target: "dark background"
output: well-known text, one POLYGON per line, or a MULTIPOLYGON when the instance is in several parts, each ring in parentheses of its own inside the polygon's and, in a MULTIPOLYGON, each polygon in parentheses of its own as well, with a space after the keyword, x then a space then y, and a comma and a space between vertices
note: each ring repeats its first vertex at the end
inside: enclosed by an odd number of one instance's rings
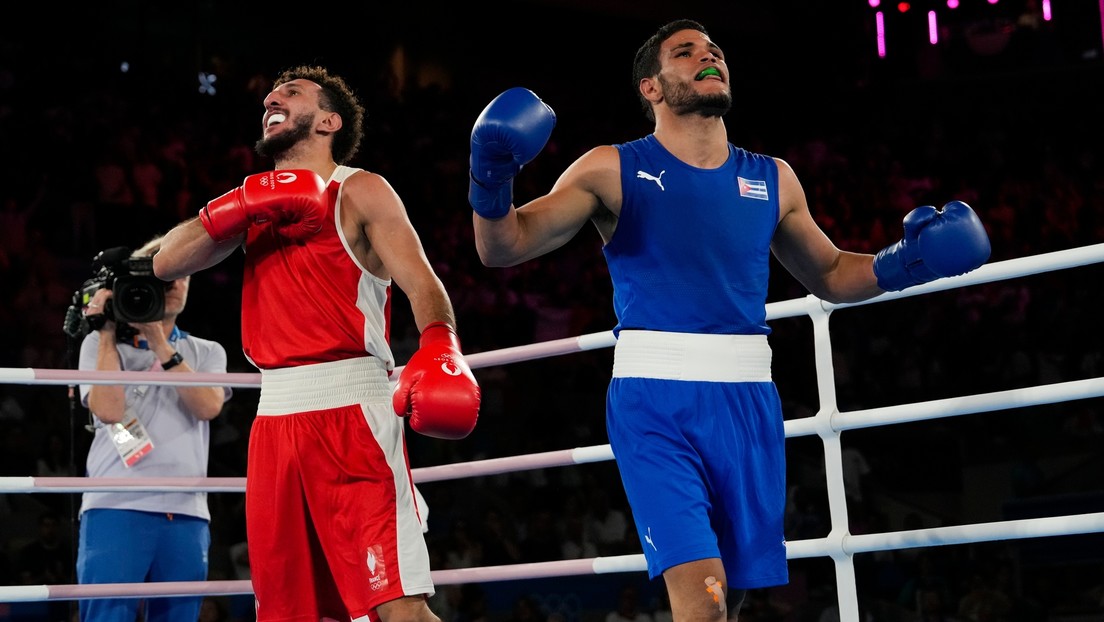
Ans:
MULTIPOLYGON (((356 87, 368 111, 366 138, 354 164, 382 173, 399 191, 456 306, 465 350, 475 352, 608 330, 614 322, 599 238, 588 228, 565 248, 519 268, 485 269, 475 255, 465 190, 470 125, 489 100, 512 85, 531 88, 558 112, 550 145, 523 171, 514 190, 520 202, 546 190, 569 162, 595 145, 628 141, 650 132, 629 78, 633 52, 660 24, 678 17, 698 18, 727 53, 737 103, 726 119, 732 143, 786 159, 798 173, 818 222, 841 248, 871 253, 898 239, 902 215, 917 205, 966 199, 987 224, 995 262, 1098 243, 1104 238, 1101 18, 1095 2, 1054 1, 1055 20, 1032 26, 1029 0, 966 0, 952 13, 938 3, 915 2, 907 14, 887 4, 887 58, 875 56, 873 9, 865 2, 720 2, 706 7, 667 3, 528 0, 515 2, 324 5, 241 2, 115 3, 23 7, 30 17, 0 22, 0 280, 12 303, 0 306, 0 366, 72 368, 75 344, 59 330, 73 292, 90 274, 91 257, 111 245, 136 246, 196 212, 202 204, 270 165, 250 152, 260 132, 261 100, 280 69, 299 63, 324 63, 356 87), (939 10, 942 41, 929 45, 923 12, 939 10), (143 201, 138 188, 151 167, 161 175, 155 196, 143 201), (199 73, 216 75, 214 94, 200 92, 199 73)), ((839 408, 846 411, 1101 376, 1100 268, 1087 267, 835 312, 832 321, 839 408)), ((863 455, 871 470, 848 504, 852 534, 1104 511, 1104 420, 1099 399, 846 432, 844 446, 863 455)), ((863 608, 877 620, 905 620, 924 611, 921 595, 936 593, 952 614, 981 591, 1006 620, 1077 620, 1103 616, 1104 545, 1096 535, 943 547, 856 557, 863 608)), ((429 540, 436 568, 557 559, 572 521, 598 521, 601 495, 630 521, 624 540, 602 544, 599 555, 639 553, 615 466, 600 464, 422 485, 431 509, 429 540)), ((412 467, 606 444, 603 410, 612 352, 604 350, 475 371, 485 394, 479 426, 471 437, 454 443, 408 436, 412 467)), ((67 399, 65 387, 0 386, 1 475, 83 474, 87 413, 67 399)), ((636 574, 446 587, 432 603, 446 621, 510 618, 520 596, 571 620, 604 619, 625 584, 638 589, 641 609, 657 607, 660 586, 636 574)), ((3 584, 74 583, 68 561, 78 495, 0 495, 3 584), (60 567, 47 575, 22 547, 34 543, 43 511, 61 522, 60 567)), ((195 276, 181 327, 225 344, 233 371, 254 372, 241 354, 239 336, 240 256, 195 276)), ((830 560, 792 561, 790 586, 755 592, 742 619, 816 620, 835 599, 830 560)), ((775 375, 788 419, 814 415, 818 406, 808 319, 772 321, 775 375)), ((790 440, 789 540, 826 536, 829 528, 821 443, 809 437, 790 440)), ((213 427, 211 476, 242 476, 256 392, 241 388, 213 427)), ((212 579, 236 578, 230 547, 244 539, 241 495, 213 495, 212 579)), ((401 364, 416 338, 401 292, 395 294, 393 345, 401 364)), ((64 617, 67 604, 0 606, 0 620, 64 617)), ((776 265, 769 300, 786 300, 807 294, 776 265)), ((240 599, 218 600, 232 620, 249 617, 240 599)))

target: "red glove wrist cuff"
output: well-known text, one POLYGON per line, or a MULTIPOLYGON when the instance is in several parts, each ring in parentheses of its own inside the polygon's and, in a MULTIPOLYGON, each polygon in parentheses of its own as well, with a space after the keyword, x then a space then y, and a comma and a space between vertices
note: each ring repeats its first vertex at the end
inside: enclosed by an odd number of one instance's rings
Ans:
POLYGON ((246 230, 249 225, 249 219, 240 203, 240 188, 236 188, 209 202, 199 213, 200 220, 212 239, 219 242, 232 238, 246 230))
POLYGON ((419 341, 419 346, 423 347, 430 343, 445 341, 452 343, 457 350, 460 350, 458 337, 454 328, 445 321, 437 321, 429 324, 423 329, 419 341))

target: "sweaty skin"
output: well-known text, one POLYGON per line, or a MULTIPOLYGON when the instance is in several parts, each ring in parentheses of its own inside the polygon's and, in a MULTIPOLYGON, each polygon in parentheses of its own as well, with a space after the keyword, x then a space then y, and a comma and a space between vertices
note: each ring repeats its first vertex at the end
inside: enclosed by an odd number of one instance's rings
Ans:
POLYGON ((724 611, 725 605, 725 595, 723 585, 714 576, 710 576, 705 579, 706 589, 712 596, 714 602, 718 604, 719 611, 724 611))

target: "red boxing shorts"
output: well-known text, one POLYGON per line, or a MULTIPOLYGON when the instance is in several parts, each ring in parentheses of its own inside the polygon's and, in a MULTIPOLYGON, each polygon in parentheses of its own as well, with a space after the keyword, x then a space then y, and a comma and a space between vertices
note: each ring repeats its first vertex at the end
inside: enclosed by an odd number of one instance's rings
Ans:
POLYGON ((246 521, 252 581, 256 597, 258 622, 268 620, 377 619, 373 610, 382 603, 405 596, 434 594, 429 561, 404 443, 404 421, 391 410, 391 389, 384 366, 374 356, 359 359, 263 371, 260 402, 249 442, 246 494, 246 521))

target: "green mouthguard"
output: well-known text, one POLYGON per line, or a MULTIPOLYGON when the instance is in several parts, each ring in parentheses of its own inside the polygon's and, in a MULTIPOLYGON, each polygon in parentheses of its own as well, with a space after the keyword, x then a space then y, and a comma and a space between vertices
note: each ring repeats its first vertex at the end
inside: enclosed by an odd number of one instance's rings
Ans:
POLYGON ((719 76, 721 75, 717 68, 713 67, 708 67, 699 73, 696 79, 699 80, 703 79, 708 76, 719 76))

